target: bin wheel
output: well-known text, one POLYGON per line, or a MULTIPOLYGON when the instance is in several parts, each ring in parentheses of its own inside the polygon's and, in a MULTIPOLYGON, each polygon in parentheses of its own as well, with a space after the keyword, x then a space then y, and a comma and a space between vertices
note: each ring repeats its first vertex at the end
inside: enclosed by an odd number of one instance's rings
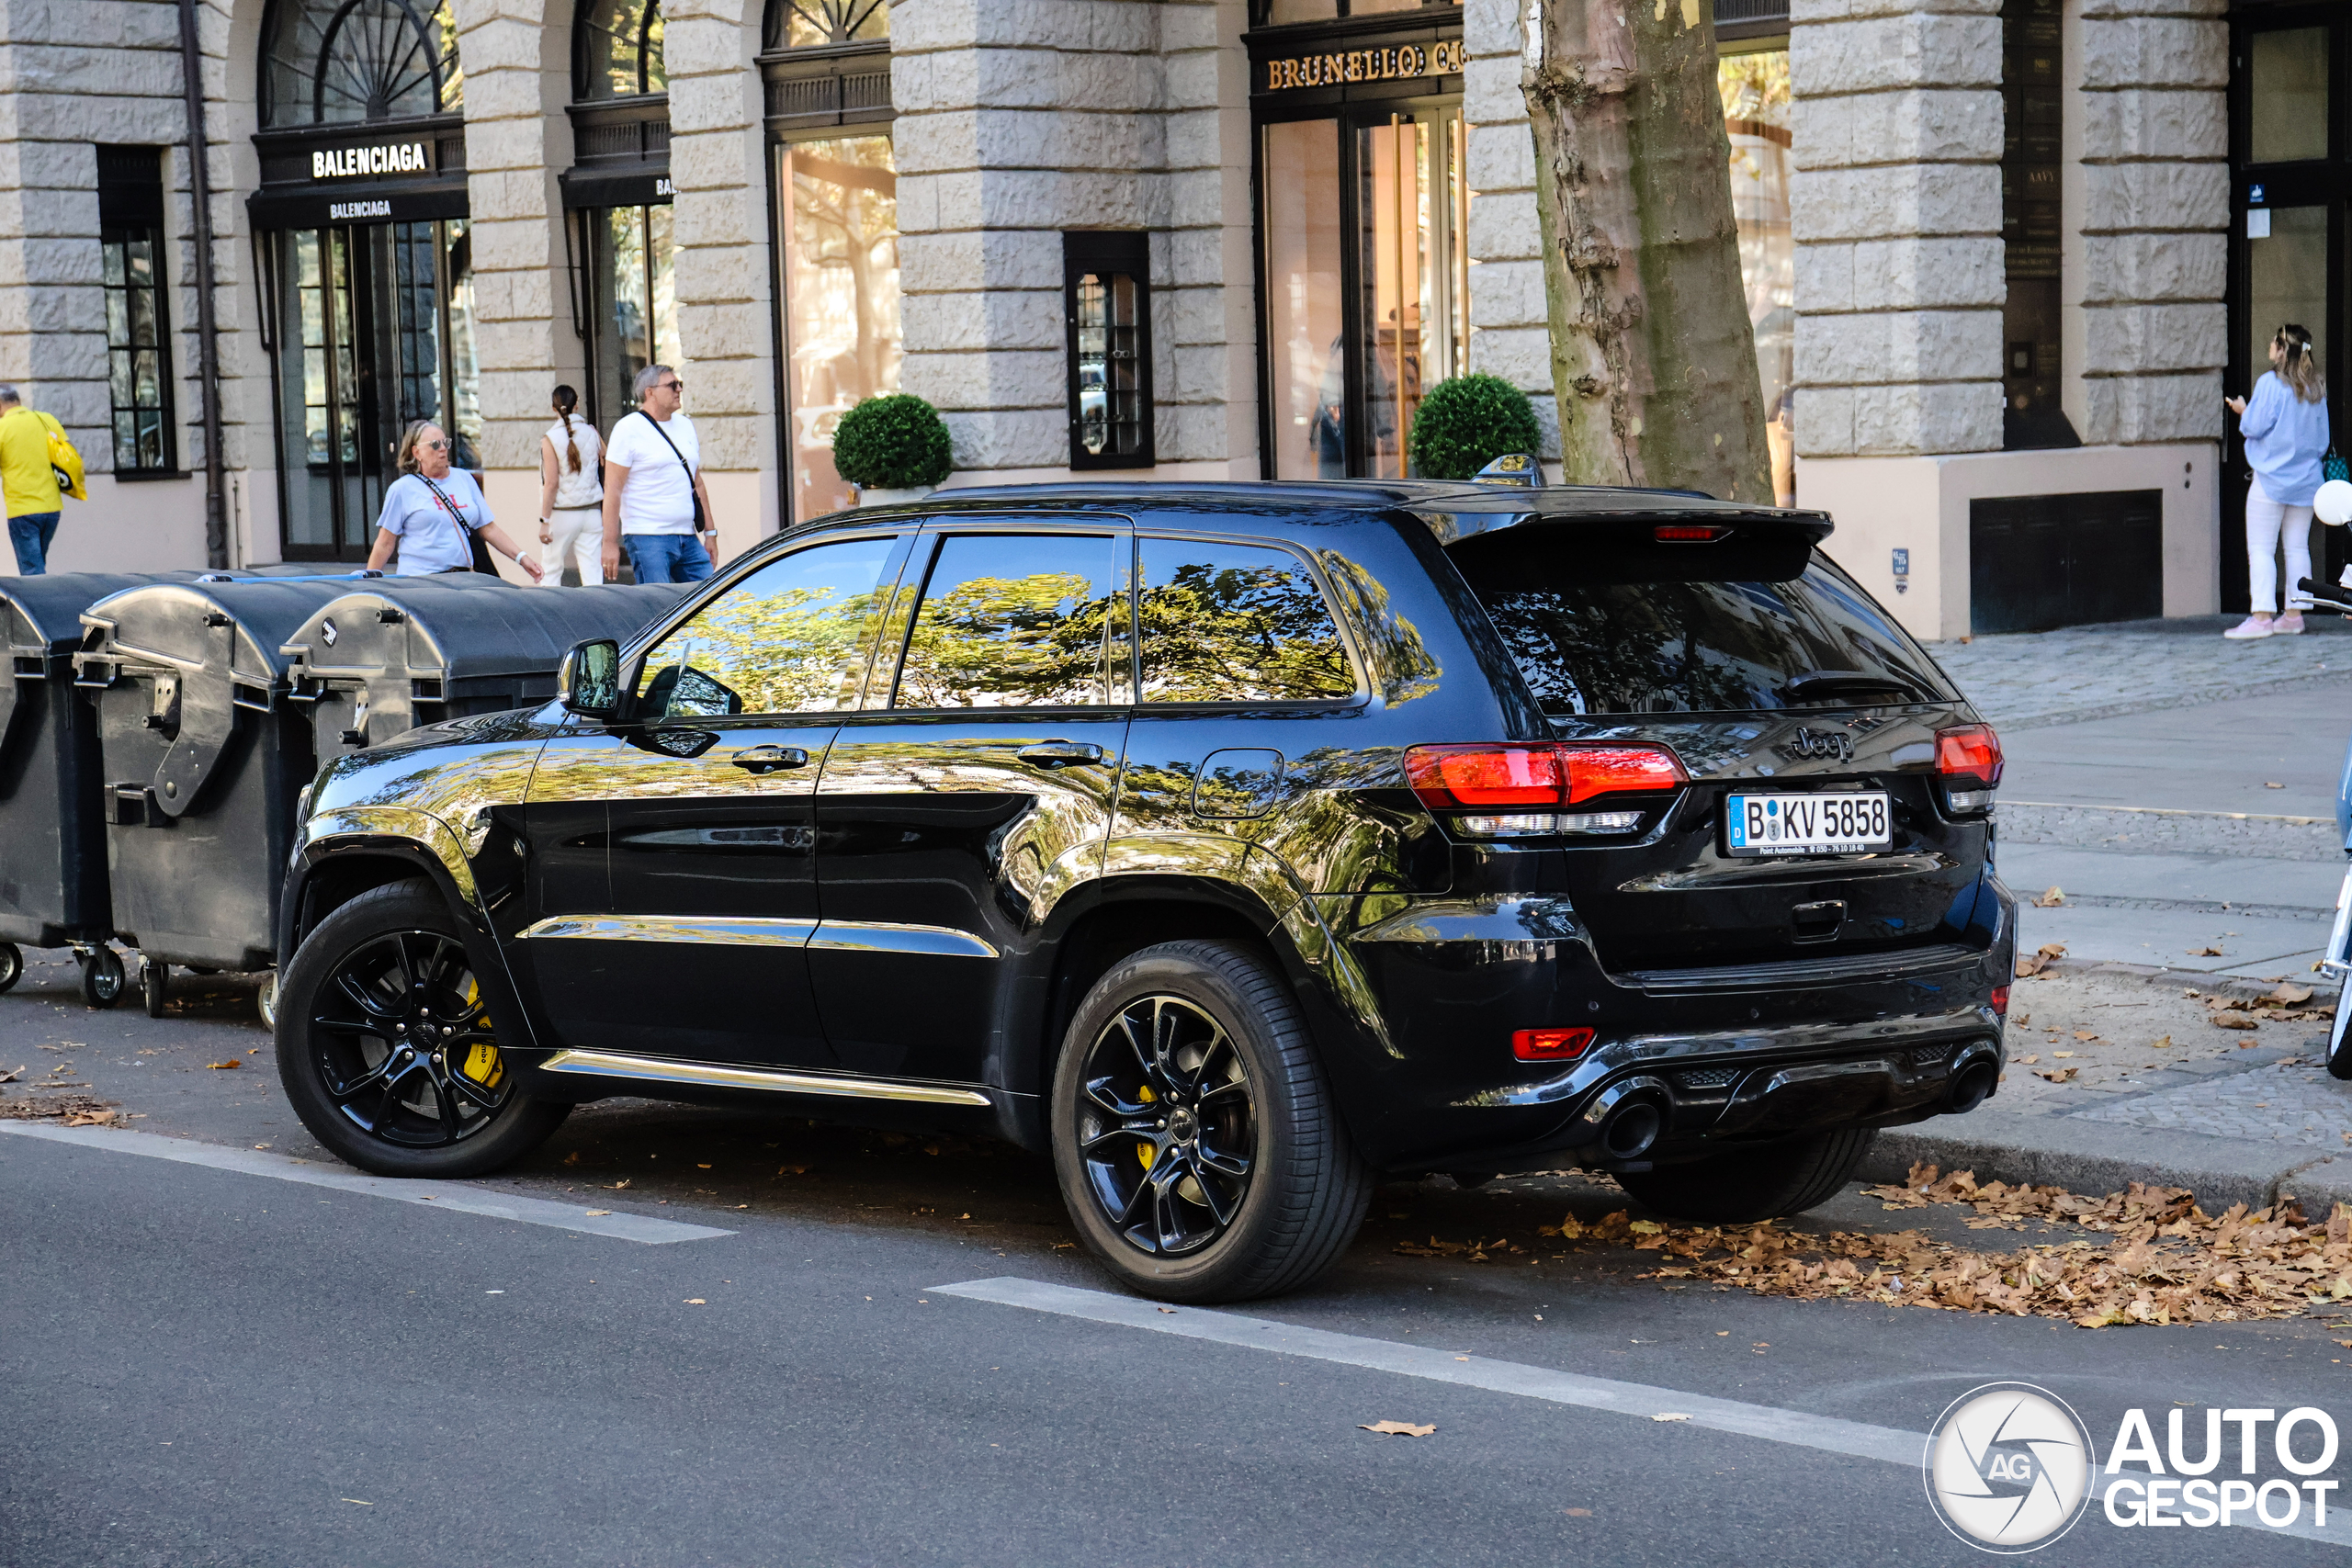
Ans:
POLYGON ((23 971, 23 958, 21 949, 14 943, 0 942, 0 994, 12 989, 21 977, 23 971))
POLYGON ((277 1025, 279 974, 274 970, 266 975, 257 993, 256 1003, 260 1018, 264 1025, 274 1032, 277 1025))
POLYGON ((86 1005, 97 1009, 111 1009, 120 1000, 127 974, 119 955, 110 947, 101 946, 92 950, 84 959, 81 967, 81 991, 86 1005))
POLYGON ((150 957, 143 962, 141 973, 141 991, 146 1012, 152 1019, 164 1016, 170 996, 169 964, 150 957))

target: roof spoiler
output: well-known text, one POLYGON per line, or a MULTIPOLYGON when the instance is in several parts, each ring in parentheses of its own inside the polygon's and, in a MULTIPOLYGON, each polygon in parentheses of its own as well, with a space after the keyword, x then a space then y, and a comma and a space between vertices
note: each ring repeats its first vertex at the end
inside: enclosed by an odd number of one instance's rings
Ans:
POLYGON ((1710 540, 1694 542, 1693 548, 1724 539, 1771 537, 1818 545, 1835 530, 1828 513, 1746 506, 1655 491, 1570 491, 1556 487, 1535 491, 1498 490, 1491 505, 1482 497, 1447 497, 1442 506, 1408 505, 1400 509, 1427 525, 1442 547, 1516 527, 1559 527, 1621 539, 1658 536, 1652 531, 1660 527, 1724 529, 1710 540))

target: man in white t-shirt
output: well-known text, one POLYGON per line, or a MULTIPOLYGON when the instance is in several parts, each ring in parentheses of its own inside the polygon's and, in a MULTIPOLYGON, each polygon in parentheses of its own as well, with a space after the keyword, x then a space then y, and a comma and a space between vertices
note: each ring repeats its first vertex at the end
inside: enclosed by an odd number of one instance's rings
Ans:
POLYGON ((683 385, 671 367, 651 364, 636 378, 633 389, 640 408, 616 422, 605 446, 603 564, 607 580, 617 578, 621 548, 627 546, 639 583, 691 582, 709 578, 716 561, 715 518, 699 468, 698 439, 689 418, 682 412, 683 385))

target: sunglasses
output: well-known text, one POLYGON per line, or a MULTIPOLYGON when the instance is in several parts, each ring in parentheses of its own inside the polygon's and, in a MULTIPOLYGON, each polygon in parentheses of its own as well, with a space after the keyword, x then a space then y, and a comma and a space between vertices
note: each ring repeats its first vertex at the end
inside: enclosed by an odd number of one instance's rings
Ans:
POLYGON ((673 379, 656 384, 654 390, 673 389, 683 392, 684 389, 683 380, 673 379))
POLYGON ((449 446, 449 442, 446 438, 435 440, 420 442, 419 446, 424 448, 435 451, 447 451, 449 446))

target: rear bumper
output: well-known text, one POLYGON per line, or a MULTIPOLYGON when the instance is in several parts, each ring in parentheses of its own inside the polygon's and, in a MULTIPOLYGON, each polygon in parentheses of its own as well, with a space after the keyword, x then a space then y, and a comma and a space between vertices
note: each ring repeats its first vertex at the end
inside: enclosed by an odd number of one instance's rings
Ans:
MULTIPOLYGON (((1939 932, 1944 940, 1894 952, 1706 970, 1609 973, 1566 899, 1429 900, 1349 931, 1344 910, 1330 910, 1363 1015, 1377 1018, 1379 1036, 1343 1042, 1318 1026, 1351 1130, 1368 1157, 1389 1170, 1499 1171, 1570 1166, 1623 1169, 1704 1157, 1729 1147, 1849 1126, 1897 1124, 1970 1107, 1998 1079, 2004 1023, 1994 998, 2014 970, 2013 900, 1989 875, 1970 925, 1939 932), (1573 1064, 1518 1062, 1510 1053, 1514 1030, 1583 1025, 1596 1030, 1595 1043, 1573 1064), (1636 1154, 1611 1153, 1605 1124, 1611 1108, 1631 1095, 1655 1106, 1657 1134, 1636 1154), (1954 1083, 1978 1063, 1970 1089, 1955 1096, 1954 1083)), ((1340 997, 1323 1018, 1338 1022, 1340 997)))

